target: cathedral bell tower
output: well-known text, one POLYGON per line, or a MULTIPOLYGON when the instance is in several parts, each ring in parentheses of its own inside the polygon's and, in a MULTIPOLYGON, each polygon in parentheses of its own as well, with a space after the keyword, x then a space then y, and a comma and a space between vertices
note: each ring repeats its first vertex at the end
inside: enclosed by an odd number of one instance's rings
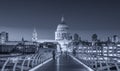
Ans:
POLYGON ((35 28, 34 28, 32 36, 32 41, 36 42, 38 40, 37 37, 37 32, 35 28))

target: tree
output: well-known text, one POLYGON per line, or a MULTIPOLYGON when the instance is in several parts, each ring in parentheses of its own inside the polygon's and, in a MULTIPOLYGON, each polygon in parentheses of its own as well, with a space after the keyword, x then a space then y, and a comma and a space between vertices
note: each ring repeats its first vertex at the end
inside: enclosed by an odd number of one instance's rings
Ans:
POLYGON ((92 37, 92 41, 97 41, 98 37, 97 34, 93 34, 92 37))
POLYGON ((73 42, 73 46, 77 48, 78 47, 80 42, 80 38, 78 34, 76 33, 75 32, 73 39, 72 44, 73 42))
POLYGON ((110 37, 108 37, 107 42, 110 43, 111 41, 110 37))
POLYGON ((74 35, 74 41, 78 41, 79 40, 79 36, 76 32, 74 35))

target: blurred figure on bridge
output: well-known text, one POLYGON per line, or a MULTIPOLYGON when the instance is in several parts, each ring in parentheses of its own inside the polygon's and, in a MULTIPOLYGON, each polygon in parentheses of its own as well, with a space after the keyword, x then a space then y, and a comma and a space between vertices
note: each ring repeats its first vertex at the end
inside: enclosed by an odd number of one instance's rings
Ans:
POLYGON ((77 50, 73 49, 73 55, 76 56, 76 51, 77 50))
POLYGON ((53 58, 54 61, 56 58, 56 53, 54 49, 52 52, 53 58))

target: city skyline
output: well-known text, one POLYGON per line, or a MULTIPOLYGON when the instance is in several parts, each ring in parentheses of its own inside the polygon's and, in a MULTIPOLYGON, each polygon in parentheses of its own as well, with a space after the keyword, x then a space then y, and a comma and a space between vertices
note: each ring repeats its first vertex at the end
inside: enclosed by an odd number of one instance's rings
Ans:
POLYGON ((51 2, 46 0, 47 1, 40 0, 42 1, 34 0, 36 1, 28 0, 22 0, 14 1, 16 0, 13 0, 9 1, 0 1, 0 10, 1 8, 0 15, 0 30, 9 32, 10 40, 21 40, 22 36, 23 37, 27 40, 31 40, 34 27, 36 27, 38 34, 38 38, 41 39, 54 39, 54 33, 58 24, 60 23, 60 19, 63 14, 65 18, 65 20, 70 29, 70 31, 72 34, 77 33, 81 36, 83 40, 91 40, 91 35, 95 33, 102 39, 106 38, 115 34, 118 35, 120 35, 119 30, 120 16, 119 11, 120 13, 119 7, 120 9, 119 1, 115 0, 116 1, 109 0, 103 1, 105 0, 97 1, 78 1, 76 0, 72 2, 72 0, 56 0, 51 2), (14 36, 18 36, 19 37, 14 37, 14 36))
POLYGON ((120 71, 120 16, 120 0, 0 0, 0 71, 120 71))

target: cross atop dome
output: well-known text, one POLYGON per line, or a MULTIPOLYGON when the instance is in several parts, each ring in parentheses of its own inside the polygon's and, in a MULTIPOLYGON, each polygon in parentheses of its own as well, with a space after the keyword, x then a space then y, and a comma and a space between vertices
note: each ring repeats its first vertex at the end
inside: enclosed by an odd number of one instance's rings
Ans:
POLYGON ((61 17, 61 22, 62 24, 65 23, 64 18, 64 16, 61 17))
POLYGON ((61 17, 61 22, 65 21, 64 20, 64 16, 61 17))

